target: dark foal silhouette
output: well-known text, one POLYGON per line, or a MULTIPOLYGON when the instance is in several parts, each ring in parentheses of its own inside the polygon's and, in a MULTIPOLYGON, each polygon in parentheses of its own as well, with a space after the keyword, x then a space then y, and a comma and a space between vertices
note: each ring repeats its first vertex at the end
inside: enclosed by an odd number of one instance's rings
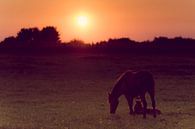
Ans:
POLYGON ((119 103, 119 100, 118 100, 121 95, 124 95, 126 98, 128 102, 129 106, 130 114, 133 114, 134 112, 132 107, 133 105, 133 98, 140 96, 143 104, 143 118, 146 118, 147 107, 147 103, 145 98, 145 94, 148 92, 150 96, 152 102, 153 112, 153 116, 156 117, 155 101, 154 94, 154 80, 152 74, 146 71, 142 71, 136 72, 128 71, 126 72, 120 76, 117 82, 114 86, 111 93, 109 93, 110 112, 112 114, 114 114, 116 110, 119 103))

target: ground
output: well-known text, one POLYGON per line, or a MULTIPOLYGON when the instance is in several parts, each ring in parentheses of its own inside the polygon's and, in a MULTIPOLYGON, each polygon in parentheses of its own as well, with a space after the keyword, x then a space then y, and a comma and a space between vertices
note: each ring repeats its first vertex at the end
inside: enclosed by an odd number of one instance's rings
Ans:
MULTIPOLYGON (((10 54, 0 54, 0 129, 166 129, 195 129, 195 70, 195 63, 194 56, 174 55, 121 55, 99 54, 62 54, 54 55, 50 54, 40 55, 20 54, 16 55, 10 54), (124 97, 120 97, 120 102, 117 111, 115 115, 109 114, 109 105, 107 99, 107 94, 112 88, 117 78, 122 73, 128 69, 137 70, 148 70, 154 75, 156 87, 156 94, 157 108, 163 113, 155 118, 149 114, 146 119, 142 119, 142 115, 137 115, 133 116, 128 114, 128 106, 124 97)), ((152 107, 147 94, 148 106, 152 107)))

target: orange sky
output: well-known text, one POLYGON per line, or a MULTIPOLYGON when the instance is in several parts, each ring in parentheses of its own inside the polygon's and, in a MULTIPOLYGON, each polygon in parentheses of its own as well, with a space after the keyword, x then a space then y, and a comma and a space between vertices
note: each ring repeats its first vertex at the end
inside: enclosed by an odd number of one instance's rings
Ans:
POLYGON ((26 27, 39 27, 40 29, 45 26, 51 25, 56 27, 60 33, 62 41, 69 41, 75 38, 83 40, 86 42, 94 42, 102 40, 107 40, 108 38, 129 37, 132 39, 140 41, 150 39, 152 39, 156 36, 166 36, 170 37, 179 36, 190 37, 195 38, 195 0, 101 0, 103 1, 97 0, 0 0, 0 40, 2 40, 6 37, 11 35, 15 35, 21 28, 26 27), (84 29, 79 28, 75 23, 74 18, 80 13, 85 13, 89 18, 89 26, 84 29))

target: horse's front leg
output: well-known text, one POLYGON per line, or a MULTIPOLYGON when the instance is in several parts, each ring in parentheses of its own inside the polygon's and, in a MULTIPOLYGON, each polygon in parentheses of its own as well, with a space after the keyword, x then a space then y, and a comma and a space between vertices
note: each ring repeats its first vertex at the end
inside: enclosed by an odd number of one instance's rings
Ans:
POLYGON ((130 112, 128 113, 130 114, 134 114, 133 109, 132 105, 133 107, 133 97, 129 96, 130 95, 125 95, 126 98, 128 102, 130 112))
POLYGON ((145 94, 143 94, 142 96, 141 94, 141 99, 143 103, 143 118, 146 118, 147 107, 147 103, 145 98, 145 94))

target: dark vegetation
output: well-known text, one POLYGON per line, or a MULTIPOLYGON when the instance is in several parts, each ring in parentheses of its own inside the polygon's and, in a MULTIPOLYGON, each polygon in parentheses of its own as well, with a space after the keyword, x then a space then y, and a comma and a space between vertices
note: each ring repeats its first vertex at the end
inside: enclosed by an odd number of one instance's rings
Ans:
POLYGON ((81 40, 77 40, 75 39, 69 42, 65 43, 66 42, 61 42, 59 35, 59 33, 56 28, 52 26, 47 26, 49 27, 44 27, 41 31, 37 28, 24 28, 22 29, 18 32, 16 37, 12 36, 5 38, 0 44, 0 48, 1 52, 7 52, 7 51, 11 52, 21 50, 19 51, 38 52, 38 51, 45 52, 47 51, 52 52, 50 51, 57 52, 106 52, 133 53, 168 53, 188 53, 192 54, 195 48, 195 39, 189 38, 177 37, 173 38, 161 37, 155 37, 154 40, 150 41, 146 41, 140 42, 132 40, 128 38, 109 39, 108 41, 102 41, 94 43, 89 44, 85 43, 81 40))

